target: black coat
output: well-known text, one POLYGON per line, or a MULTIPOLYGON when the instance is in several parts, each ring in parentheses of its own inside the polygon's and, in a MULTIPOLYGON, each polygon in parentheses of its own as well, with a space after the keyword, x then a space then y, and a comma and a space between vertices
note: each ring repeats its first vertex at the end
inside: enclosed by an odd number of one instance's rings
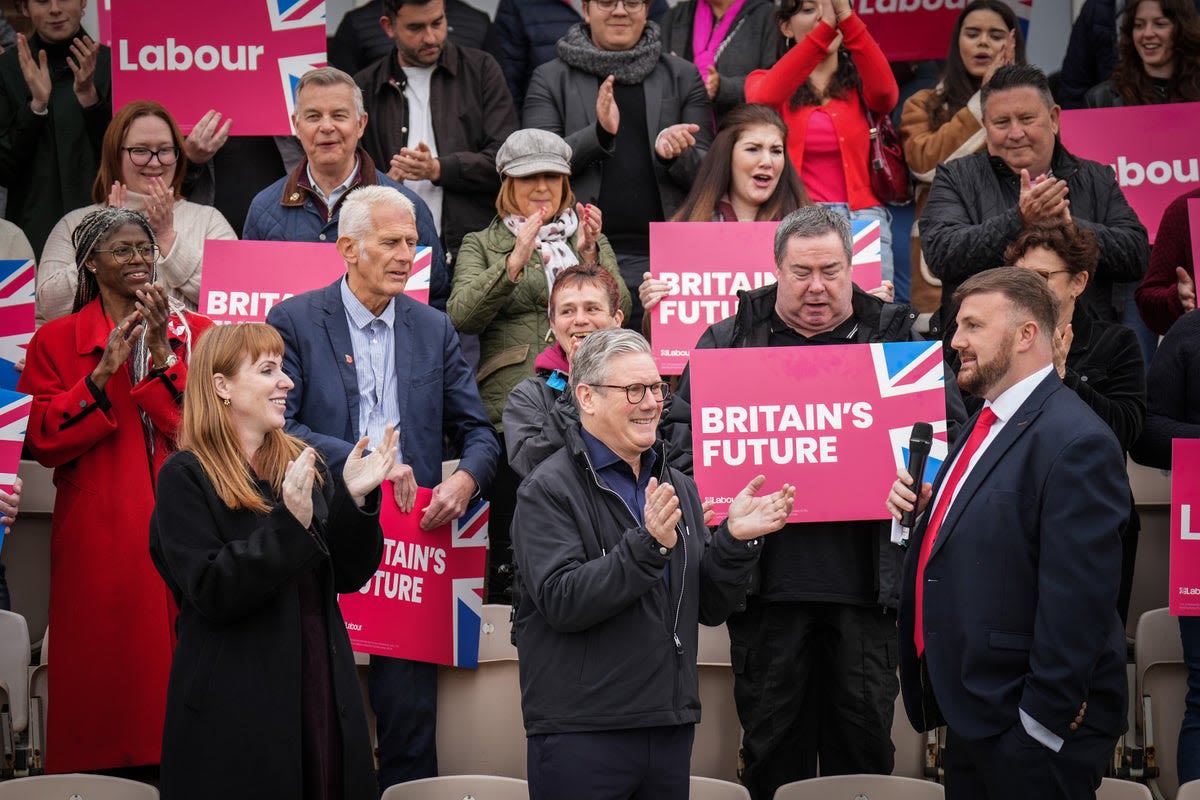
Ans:
POLYGON ((164 799, 302 798, 302 641, 299 578, 315 570, 328 633, 333 698, 340 715, 345 800, 374 799, 378 792, 364 708, 351 648, 335 594, 355 591, 374 573, 383 553, 377 489, 359 511, 341 483, 325 473, 323 486, 314 487, 312 528, 306 531, 280 501, 268 514, 230 510, 218 496, 196 457, 185 451, 171 457, 161 468, 150 530, 151 556, 180 607, 177 644, 170 677, 162 753, 161 790, 164 799))
POLYGON ((592 467, 577 426, 566 431, 566 444, 535 468, 520 486, 511 530, 521 587, 515 626, 519 654, 523 714, 527 734, 599 731, 692 724, 700 719, 697 660, 698 622, 714 626, 723 622, 743 598, 762 541, 735 541, 724 524, 712 532, 704 525, 700 499, 693 480, 665 464, 660 442, 654 477, 675 487, 683 517, 677 528, 679 540, 667 556, 616 493, 604 487, 592 467), (669 564, 669 588, 662 578, 669 564))
MULTIPOLYGON (((943 318, 949 323, 951 299, 957 286, 975 273, 1004 265, 1004 250, 1020 235, 1024 223, 1017 209, 1021 179, 1002 162, 985 151, 939 165, 920 224, 920 239, 925 258, 934 274, 943 280, 943 318)), ((1147 232, 1122 193, 1111 167, 1074 156, 1057 143, 1051 163, 1054 176, 1068 183, 1071 216, 1078 225, 1096 234, 1101 254, 1095 275, 1079 300, 1099 319, 1115 320, 1112 300, 1114 283, 1140 280, 1149 262, 1150 250, 1147 232)))

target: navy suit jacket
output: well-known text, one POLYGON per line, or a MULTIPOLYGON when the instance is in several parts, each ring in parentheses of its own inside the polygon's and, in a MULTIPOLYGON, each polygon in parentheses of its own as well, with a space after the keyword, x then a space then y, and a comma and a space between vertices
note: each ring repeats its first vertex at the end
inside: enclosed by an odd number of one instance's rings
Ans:
MULTIPOLYGON (((1120 530, 1129 512, 1129 490, 1124 456, 1112 432, 1052 371, 1004 426, 967 475, 942 524, 926 567, 924 593, 925 673, 921 669, 913 640, 913 611, 917 561, 929 513, 917 524, 906 555, 899 619, 902 686, 907 713, 916 730, 925 731, 940 723, 935 709, 961 737, 973 741, 998 734, 1019 723, 1019 708, 1067 742, 1082 702, 1087 702, 1084 725, 1115 737, 1125 730, 1127 708, 1126 643, 1116 608, 1121 562, 1120 530)), ((948 457, 935 483, 935 497, 953 459, 948 457)), ((958 453, 968 437, 963 436, 951 453, 958 453)))
MULTIPOLYGON (((413 468, 418 485, 431 488, 441 483, 443 431, 461 451, 460 468, 472 475, 483 493, 492 479, 500 446, 485 411, 471 370, 462 354, 458 336, 446 314, 400 294, 396 299, 395 335, 402 457, 413 468)), ((273 306, 266 320, 281 333, 285 345, 284 370, 296 385, 288 395, 285 430, 314 446, 337 475, 359 437, 359 394, 355 368, 347 357, 353 353, 347 318, 340 294, 340 279, 329 286, 298 295, 273 306)))

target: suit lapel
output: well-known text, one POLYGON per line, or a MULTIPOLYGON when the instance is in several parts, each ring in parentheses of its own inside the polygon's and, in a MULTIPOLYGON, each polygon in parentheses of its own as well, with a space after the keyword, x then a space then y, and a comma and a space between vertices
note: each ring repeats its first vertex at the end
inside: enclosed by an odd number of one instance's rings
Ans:
POLYGON ((1032 423, 1041 412, 1045 401, 1056 387, 1062 388, 1055 373, 1051 372, 1017 410, 984 452, 975 466, 965 477, 958 495, 944 518, 930 554, 931 561, 956 530, 958 521, 990 474, 1000 463, 1005 455, 1031 427, 1032 423))
POLYGON ((410 314, 410 302, 403 294, 395 298, 394 332, 396 389, 398 401, 398 413, 397 426, 402 428, 407 412, 412 373, 412 324, 410 314))
POLYGON ((360 437, 359 426, 357 373, 353 363, 353 348, 345 308, 341 298, 340 280, 327 290, 321 323, 324 326, 345 392, 348 416, 355 441, 360 437))

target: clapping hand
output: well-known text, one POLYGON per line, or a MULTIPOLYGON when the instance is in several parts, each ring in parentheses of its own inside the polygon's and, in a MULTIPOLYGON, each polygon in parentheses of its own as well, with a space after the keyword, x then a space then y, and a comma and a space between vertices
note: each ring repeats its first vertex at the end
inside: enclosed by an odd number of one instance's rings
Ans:
POLYGON ((720 88, 720 75, 714 66, 710 65, 704 78, 704 83, 707 95, 710 101, 715 101, 720 88))
POLYGON ((203 164, 212 159, 228 139, 233 119, 226 119, 223 125, 221 121, 222 114, 211 108, 199 120, 185 139, 183 148, 189 162, 195 164, 203 164))
POLYGON ((506 261, 506 268, 509 279, 515 282, 520 278, 537 245, 538 234, 543 224, 545 209, 539 207, 535 213, 527 218, 521 225, 516 234, 514 247, 506 261))
POLYGON ((652 476, 646 490, 646 499, 643 511, 644 525, 652 537, 664 547, 673 548, 677 542, 676 528, 682 517, 679 500, 672 485, 668 483, 660 483, 652 476))
POLYGON ((94 78, 100 45, 89 36, 74 38, 70 46, 71 55, 65 60, 74 75, 73 90, 82 108, 90 108, 99 102, 99 95, 94 84, 94 78))
POLYGON ((311 527, 313 509, 312 492, 315 476, 316 451, 311 447, 306 447, 296 460, 288 462, 282 486, 283 501, 287 509, 306 530, 311 527))
POLYGON ((783 527, 794 506, 795 494, 795 486, 784 483, 779 490, 766 495, 757 495, 765 482, 765 476, 759 474, 735 497, 729 508, 727 524, 730 535, 740 541, 748 541, 773 532, 783 527))
POLYGON ((615 76, 609 75, 601 84, 597 95, 596 110, 597 119, 602 128, 614 137, 618 132, 620 119, 619 110, 614 95, 615 76))
POLYGON ((124 365, 133 349, 133 344, 145 329, 141 313, 135 310, 119 322, 109 334, 105 348, 96 367, 90 376, 97 389, 103 389, 109 379, 124 365))
POLYGON ((677 158, 696 143, 695 134, 700 130, 699 125, 692 123, 679 123, 663 129, 658 135, 655 141, 655 150, 657 155, 664 160, 671 160, 677 158))
POLYGON ((598 263, 599 256, 598 247, 598 239, 601 234, 602 226, 602 215, 599 208, 591 204, 576 203, 576 210, 579 222, 577 238, 577 248, 585 263, 598 263))
POLYGON ((358 506, 362 507, 368 494, 382 483, 394 466, 399 437, 393 426, 388 426, 385 430, 382 441, 367 455, 365 451, 369 444, 369 437, 364 437, 358 441, 347 458, 343 470, 342 478, 348 492, 358 506))
POLYGON ((31 95, 30 108, 36 113, 41 114, 47 109, 51 92, 52 84, 48 64, 48 54, 44 49, 39 52, 37 60, 33 57, 27 38, 22 34, 17 34, 17 41, 18 58, 20 69, 31 95))

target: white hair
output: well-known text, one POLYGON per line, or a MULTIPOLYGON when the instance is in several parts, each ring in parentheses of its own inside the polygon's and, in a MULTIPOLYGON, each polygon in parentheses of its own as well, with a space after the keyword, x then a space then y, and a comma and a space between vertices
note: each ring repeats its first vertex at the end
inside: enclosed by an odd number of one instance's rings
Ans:
POLYGON ((405 212, 416 222, 416 214, 415 207, 411 200, 395 188, 383 185, 367 185, 352 190, 342 202, 339 214, 338 231, 338 238, 348 237, 361 245, 373 228, 372 214, 378 208, 395 209, 405 212))

